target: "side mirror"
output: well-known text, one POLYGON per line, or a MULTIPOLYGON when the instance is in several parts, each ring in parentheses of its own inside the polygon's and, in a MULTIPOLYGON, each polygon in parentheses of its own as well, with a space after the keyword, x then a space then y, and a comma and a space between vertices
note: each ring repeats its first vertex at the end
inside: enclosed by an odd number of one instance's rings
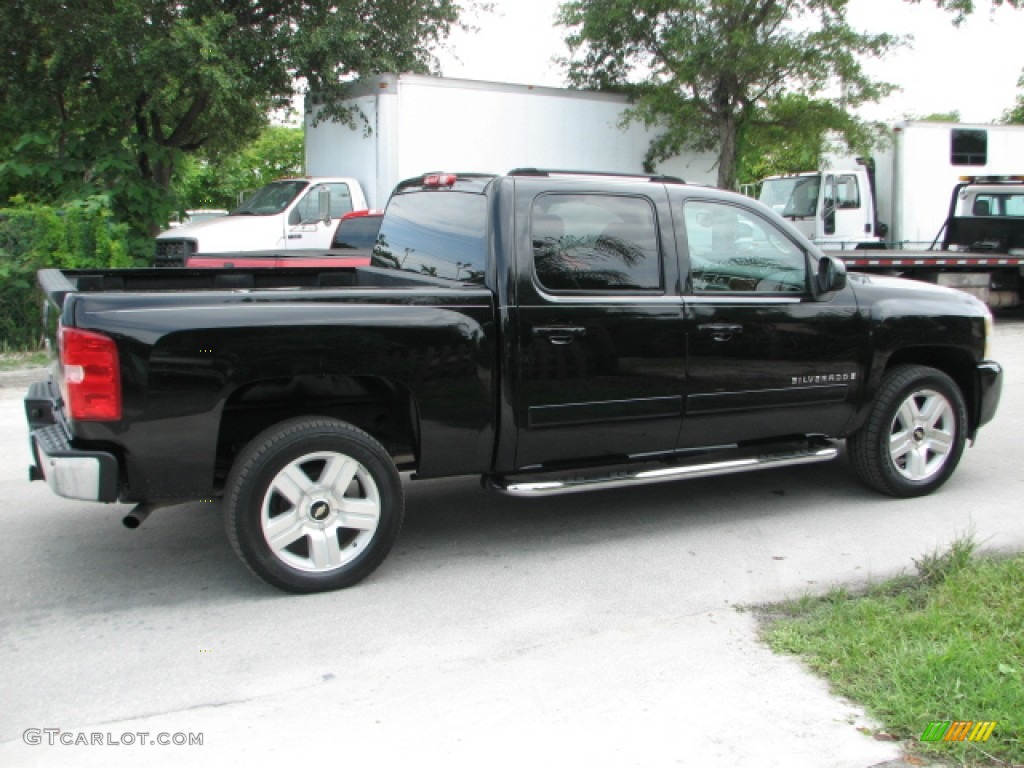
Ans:
POLYGON ((824 234, 829 235, 835 234, 836 230, 836 209, 835 202, 831 199, 826 199, 823 208, 823 212, 824 234))
POLYGON ((827 255, 821 257, 818 261, 818 269, 815 278, 815 288, 818 295, 831 293, 842 290, 847 284, 847 276, 845 264, 839 259, 827 255))
POLYGON ((331 195, 330 190, 327 186, 322 186, 317 191, 318 219, 328 224, 331 222, 330 210, 330 201, 331 195))

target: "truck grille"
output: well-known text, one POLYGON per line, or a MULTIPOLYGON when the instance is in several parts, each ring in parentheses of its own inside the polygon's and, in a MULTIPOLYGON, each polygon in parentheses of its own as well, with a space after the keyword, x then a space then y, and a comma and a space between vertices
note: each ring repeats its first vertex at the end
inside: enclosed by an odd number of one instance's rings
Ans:
POLYGON ((153 264, 157 267, 179 267, 184 266, 188 258, 196 252, 196 241, 189 239, 161 239, 156 241, 155 260, 153 264))

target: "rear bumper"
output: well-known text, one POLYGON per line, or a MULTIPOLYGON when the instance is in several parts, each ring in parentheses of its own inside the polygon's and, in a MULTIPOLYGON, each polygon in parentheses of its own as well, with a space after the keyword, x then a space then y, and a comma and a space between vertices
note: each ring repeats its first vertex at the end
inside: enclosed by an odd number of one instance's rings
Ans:
POLYGON ((999 364, 993 361, 983 361, 977 365, 978 389, 978 404, 977 419, 974 429, 974 433, 979 428, 993 419, 1000 399, 1003 381, 1003 369, 999 364))
POLYGON ((72 446, 70 437, 63 422, 59 417, 59 405, 47 382, 39 382, 31 386, 25 398, 26 414, 30 429, 29 439, 33 462, 29 469, 29 480, 45 480, 54 493, 65 498, 107 502, 117 501, 119 488, 118 462, 115 456, 108 452, 79 450, 72 446))

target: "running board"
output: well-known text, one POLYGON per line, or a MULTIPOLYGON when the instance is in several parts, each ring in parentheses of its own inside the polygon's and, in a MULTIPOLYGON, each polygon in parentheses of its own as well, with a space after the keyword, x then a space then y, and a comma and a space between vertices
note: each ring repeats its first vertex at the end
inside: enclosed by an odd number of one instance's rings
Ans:
POLYGON ((488 487, 501 493, 519 497, 539 497, 651 484, 686 479, 699 478, 822 462, 834 459, 838 454, 838 448, 831 444, 818 444, 772 453, 766 453, 718 461, 705 461, 701 463, 674 464, 651 469, 621 469, 610 474, 556 479, 549 475, 531 475, 536 480, 528 481, 528 476, 490 476, 486 481, 488 487))

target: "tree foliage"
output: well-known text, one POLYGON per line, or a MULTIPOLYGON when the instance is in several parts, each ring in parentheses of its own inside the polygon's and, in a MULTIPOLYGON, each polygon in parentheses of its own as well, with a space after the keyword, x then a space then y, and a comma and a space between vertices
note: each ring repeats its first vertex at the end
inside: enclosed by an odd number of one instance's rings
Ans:
MULTIPOLYGON (((964 22, 968 16, 975 12, 976 4, 974 0, 935 0, 936 7, 954 14, 953 23, 958 26, 964 22)), ((990 8, 1006 6, 1016 9, 1024 7, 1024 0, 987 0, 990 8)), ((907 2, 918 4, 922 0, 907 0, 907 2)))
POLYGON ((819 167, 825 153, 839 141, 851 151, 868 154, 871 148, 885 141, 885 126, 859 120, 843 109, 840 103, 826 99, 812 99, 802 94, 786 94, 756 109, 739 151, 737 178, 741 184, 755 183, 767 176, 805 171, 819 167))
POLYGON ((0 109, 0 193, 4 199, 20 191, 37 200, 55 201, 109 190, 113 196, 115 213, 124 220, 152 227, 164 219, 172 203, 167 190, 184 156, 201 150, 210 158, 236 150, 259 135, 271 110, 287 106, 301 83, 330 101, 342 96, 343 82, 356 76, 387 71, 426 71, 432 63, 432 51, 459 19, 456 0, 98 0, 6 0, 0 6, 0 109))
POLYGON ((188 156, 180 166, 173 186, 180 210, 207 208, 230 209, 237 204, 240 193, 258 188, 277 178, 302 175, 304 165, 304 136, 301 128, 282 126, 267 126, 255 141, 233 153, 210 156, 203 153, 188 156))
POLYGON ((32 348, 40 343, 41 333, 39 309, 43 300, 36 278, 36 271, 44 267, 77 268, 125 267, 133 265, 127 246, 129 241, 127 227, 113 222, 108 198, 100 195, 75 201, 59 207, 28 203, 16 195, 9 208, 0 206, 0 350, 32 348))
POLYGON ((849 26, 846 19, 847 0, 571 0, 561 5, 560 22, 570 30, 567 38, 572 54, 567 63, 570 81, 579 86, 626 90, 637 98, 631 116, 663 130, 648 152, 651 163, 688 150, 717 150, 719 157, 718 186, 734 188, 743 145, 767 144, 771 136, 784 143, 792 139, 800 143, 811 133, 837 129, 857 140, 856 121, 849 117, 848 109, 888 94, 894 86, 869 79, 860 66, 861 57, 880 57, 901 41, 895 36, 862 34, 849 26))
MULTIPOLYGON (((1016 104, 1011 108, 1005 111, 1002 117, 1002 122, 1006 124, 1024 124, 1024 93, 1017 95, 1016 104)), ((1024 89, 1024 74, 1022 74, 1018 80, 1017 84, 1018 88, 1024 89)))

